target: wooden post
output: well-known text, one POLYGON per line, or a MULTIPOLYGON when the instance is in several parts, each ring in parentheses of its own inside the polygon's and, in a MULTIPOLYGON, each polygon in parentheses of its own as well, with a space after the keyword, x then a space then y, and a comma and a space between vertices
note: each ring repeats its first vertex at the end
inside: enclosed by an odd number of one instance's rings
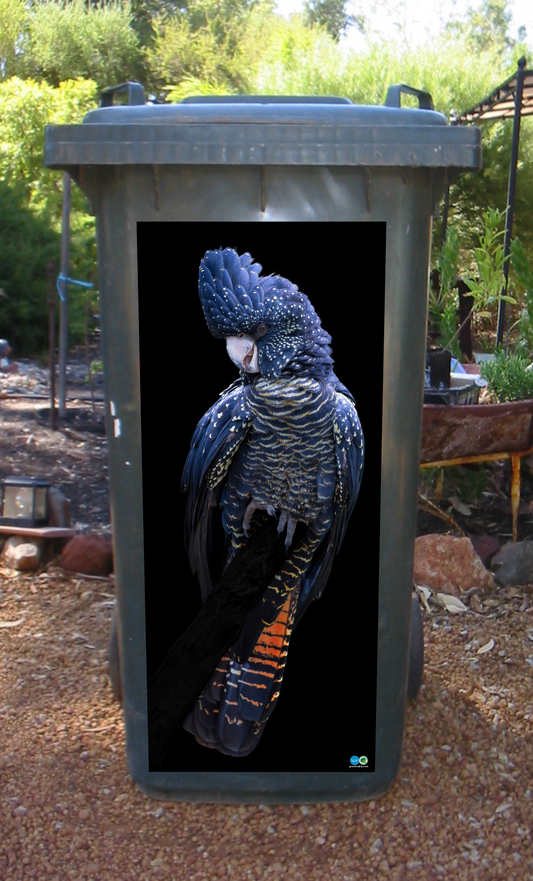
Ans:
MULTIPOLYGON (((66 417, 66 368, 68 348, 68 285, 67 281, 60 281, 60 294, 61 298, 60 309, 59 350, 59 387, 58 391, 59 405, 59 417, 63 419, 66 417)), ((65 171, 63 181, 63 201, 62 224, 61 255, 60 273, 66 278, 69 270, 69 228, 71 193, 71 179, 69 174, 65 171)))

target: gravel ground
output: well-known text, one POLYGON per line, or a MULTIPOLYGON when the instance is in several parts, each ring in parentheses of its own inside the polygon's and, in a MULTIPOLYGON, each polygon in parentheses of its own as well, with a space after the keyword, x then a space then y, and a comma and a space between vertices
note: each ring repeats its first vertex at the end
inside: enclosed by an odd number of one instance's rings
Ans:
MULTIPOLYGON (((533 588, 526 586, 476 594, 475 606, 460 614, 449 614, 431 603, 425 614, 426 665, 420 698, 407 708, 402 769, 388 793, 376 800, 353 804, 254 806, 184 804, 150 799, 138 792, 126 772, 122 711, 112 696, 107 672, 106 647, 113 600, 113 581, 68 576, 53 562, 32 577, 0 568, 0 879, 10 881, 107 881, 169 879, 256 881, 265 878, 300 878, 310 881, 363 881, 368 878, 424 880, 435 879, 533 879, 533 782, 533 681, 533 588)), ((89 432, 82 439, 61 434, 61 460, 66 468, 81 454, 101 472, 102 438, 89 432)), ((29 422, 9 414, 9 441, 15 457, 29 422)), ((36 463, 42 441, 36 420, 31 426, 36 463)), ((1 401, 0 434, 8 405, 1 401)))
POLYGON ((255 806, 181 804, 152 800, 139 793, 126 772, 121 708, 113 701, 107 676, 106 647, 113 592, 112 581, 69 577, 50 564, 48 571, 31 578, 0 569, 3 590, 0 605, 0 762, 1 786, 0 878, 19 881, 116 881, 120 879, 231 879, 235 881, 269 878, 352 881, 374 877, 397 879, 533 879, 533 857, 531 849, 533 753, 530 715, 532 709, 533 592, 528 589, 483 598, 487 611, 450 616, 433 612, 425 617, 427 661, 424 684, 418 702, 408 707, 403 762, 399 777, 386 795, 377 800, 358 804, 255 806), (496 644, 490 652, 476 654, 491 636, 496 644))

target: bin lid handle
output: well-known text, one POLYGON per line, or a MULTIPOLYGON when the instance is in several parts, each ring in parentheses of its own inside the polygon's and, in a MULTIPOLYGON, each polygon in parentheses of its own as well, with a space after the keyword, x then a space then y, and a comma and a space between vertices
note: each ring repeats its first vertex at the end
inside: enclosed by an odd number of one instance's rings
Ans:
POLYGON ((353 102, 348 98, 335 96, 299 96, 285 95, 281 96, 277 95, 200 95, 196 96, 190 96, 182 99, 180 104, 336 104, 347 104, 352 105, 353 102))
POLYGON ((434 110, 434 106, 431 94, 427 92, 402 84, 397 84, 389 87, 385 101, 385 106, 399 108, 401 107, 401 93, 409 94, 418 98, 419 104, 419 109, 428 110, 434 110))
POLYGON ((128 105, 145 105, 144 91, 142 85, 136 82, 126 82, 121 84, 104 89, 100 94, 100 107, 108 107, 113 106, 115 94, 121 92, 128 92, 128 105))

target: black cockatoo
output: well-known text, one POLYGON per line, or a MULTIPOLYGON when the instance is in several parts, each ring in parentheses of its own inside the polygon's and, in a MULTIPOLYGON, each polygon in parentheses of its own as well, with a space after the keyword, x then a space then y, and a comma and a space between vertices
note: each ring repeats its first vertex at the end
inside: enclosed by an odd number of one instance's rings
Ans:
POLYGON ((198 573, 204 602, 217 578, 258 523, 270 516, 278 518, 278 533, 285 531, 286 560, 244 627, 239 638, 221 660, 183 726, 202 744, 233 756, 246 756, 255 748, 279 697, 291 633, 312 600, 318 598, 324 589, 358 495, 363 469, 364 439, 352 396, 333 373, 330 338, 309 300, 292 282, 277 275, 261 276, 262 266, 231 248, 206 251, 199 270, 199 295, 208 327, 214 337, 226 339, 227 352, 240 371, 240 378, 225 390, 197 425, 182 475, 182 490, 188 492, 185 532, 186 546, 193 572, 198 573), (226 539, 225 559, 216 567, 213 536, 221 520, 226 539))

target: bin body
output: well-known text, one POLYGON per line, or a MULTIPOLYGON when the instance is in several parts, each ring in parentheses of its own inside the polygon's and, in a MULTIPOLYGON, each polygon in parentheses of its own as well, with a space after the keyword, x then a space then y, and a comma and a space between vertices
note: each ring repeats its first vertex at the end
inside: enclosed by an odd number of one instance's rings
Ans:
POLYGON ((460 173, 480 166, 479 130, 449 127, 438 112, 394 107, 358 107, 349 103, 266 104, 261 98, 255 103, 184 103, 180 105, 103 107, 88 114, 82 126, 50 126, 46 132, 45 165, 69 171, 90 199, 97 223, 103 357, 106 389, 111 501, 127 757, 130 773, 144 792, 168 798, 203 801, 276 802, 362 800, 384 793, 399 771, 403 735, 426 339, 428 271, 432 216, 448 181, 460 173), (137 222, 228 222, 386 223, 385 305, 384 336, 375 771, 363 773, 325 772, 243 772, 229 759, 228 772, 148 771, 140 376, 137 258, 137 222))

